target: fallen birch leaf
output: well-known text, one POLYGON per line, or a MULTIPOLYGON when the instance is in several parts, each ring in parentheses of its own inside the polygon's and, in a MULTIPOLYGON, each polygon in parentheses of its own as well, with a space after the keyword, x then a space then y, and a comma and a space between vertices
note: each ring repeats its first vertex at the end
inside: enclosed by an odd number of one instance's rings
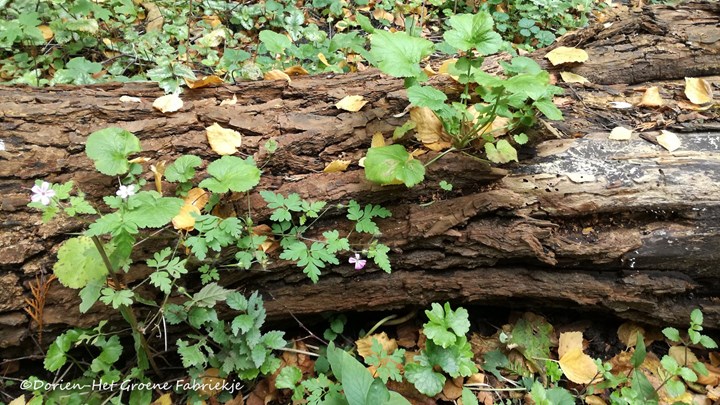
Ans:
POLYGON ((214 85, 218 85, 223 84, 223 80, 219 77, 215 75, 210 75, 197 80, 193 80, 183 77, 184 80, 189 89, 194 89, 208 87, 214 85))
POLYGON ((580 63, 584 62, 588 60, 588 56, 587 52, 581 49, 572 47, 563 47, 561 46, 547 53, 545 56, 553 65, 557 65, 567 63, 580 62, 580 63))
POLYGON ((374 132, 371 142, 371 148, 385 146, 385 140, 381 132, 376 132, 375 134, 374 132))
POLYGON ((164 18, 158 6, 151 2, 142 2, 141 6, 147 10, 146 18, 145 19, 146 23, 145 32, 162 31, 164 23, 164 18))
POLYGON ((578 349, 582 351, 583 345, 583 337, 582 332, 576 331, 571 332, 565 332, 560 334, 558 345, 558 355, 561 359, 567 353, 573 349, 578 349))
POLYGON ((566 72, 564 71, 559 73, 564 82, 569 83, 589 83, 589 80, 582 76, 571 72, 566 72))
POLYGON ((164 113, 170 113, 175 112, 182 108, 184 103, 177 93, 173 93, 157 98, 153 103, 153 108, 154 108, 164 113))
POLYGON ((647 89, 644 93, 642 97, 641 102, 637 105, 648 107, 659 107, 663 105, 664 101, 660 95, 658 86, 652 86, 647 89))
POLYGON ((562 370, 566 377, 571 381, 577 384, 590 384, 598 375, 597 368, 592 358, 588 355, 582 352, 582 348, 573 348, 566 353, 560 358, 559 363, 562 370))
POLYGON ((678 138, 676 134, 666 130, 661 130, 662 134, 656 138, 657 143, 666 149, 671 152, 681 147, 681 142, 679 138, 678 138))
POLYGON ((619 339, 627 348, 634 347, 637 343, 637 335, 645 336, 646 334, 644 328, 637 324, 630 322, 626 322, 619 326, 617 331, 617 335, 619 339))
POLYGON ((290 76, 302 76, 307 75, 309 74, 307 70, 305 70, 302 66, 298 65, 294 65, 294 66, 289 67, 284 70, 285 73, 290 76))
POLYGON ((242 142, 242 135, 238 132, 234 130, 221 127, 219 124, 215 123, 206 129, 207 137, 212 150, 221 155, 231 155, 237 152, 237 147, 240 147, 242 142))
POLYGON ((50 41, 54 36, 54 33, 51 28, 47 25, 42 24, 44 25, 39 25, 37 28, 40 30, 43 37, 46 42, 50 41))
POLYGON ((324 169, 323 172, 328 173, 342 172, 346 171, 351 162, 351 160, 334 160, 328 164, 324 169))
POLYGON ((195 216, 200 215, 202 210, 209 200, 209 197, 205 190, 198 188, 192 188, 184 199, 184 203, 179 212, 172 220, 173 228, 179 230, 184 230, 189 231, 194 229, 195 221, 195 216))
POLYGON ((608 139, 613 140, 627 140, 631 139, 632 131, 632 130, 622 127, 617 127, 613 129, 608 137, 608 139))
POLYGON ((701 78, 685 78, 685 90, 684 92, 687 98, 693 103, 699 105, 707 104, 713 102, 713 95, 712 88, 708 82, 701 78))
POLYGON ((268 71, 264 75, 264 79, 267 80, 285 80, 289 83, 292 81, 289 75, 282 71, 276 69, 268 71))
POLYGON ((442 137, 443 128, 442 123, 432 110, 426 107, 414 107, 410 109, 410 119, 416 123, 415 132, 416 139, 423 143, 434 143, 440 141, 442 137))
POLYGON ((367 102, 363 96, 357 95, 350 96, 346 96, 334 105, 336 108, 352 112, 356 112, 360 110, 367 102))

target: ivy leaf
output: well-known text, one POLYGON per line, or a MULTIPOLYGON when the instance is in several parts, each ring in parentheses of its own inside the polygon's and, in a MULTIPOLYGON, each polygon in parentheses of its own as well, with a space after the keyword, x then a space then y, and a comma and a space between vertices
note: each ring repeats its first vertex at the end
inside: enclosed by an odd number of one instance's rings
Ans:
POLYGON ((177 159, 167 167, 164 174, 166 179, 170 182, 185 182, 191 180, 195 175, 195 169, 202 164, 202 160, 198 156, 192 155, 183 155, 177 159))
POLYGON ((447 96, 441 91, 429 86, 424 86, 416 85, 407 89, 408 98, 412 104, 421 107, 427 107, 433 110, 440 110, 445 104, 443 103, 447 100, 447 96))
POLYGON ((466 52, 474 48, 482 55, 488 55, 498 52, 502 44, 502 40, 499 34, 493 31, 493 18, 486 12, 479 12, 473 15, 471 14, 461 14, 455 15, 450 18, 449 23, 452 29, 444 33, 443 37, 447 43, 459 50, 466 52))
MULTIPOLYGON (((85 236, 81 236, 66 240, 57 252, 58 260, 53 267, 53 272, 57 276, 60 283, 67 287, 76 289, 85 287, 92 280, 97 280, 102 279, 106 276, 108 271, 104 264, 101 256, 91 238, 85 236)), ((106 251, 112 250, 106 246, 106 251)))
POLYGON ((422 163, 412 157, 405 149, 402 145, 395 145, 371 148, 368 151, 365 161, 365 174, 367 179, 373 182, 381 184, 393 184, 399 181, 403 183, 409 188, 421 182, 424 178, 425 172, 425 168, 422 163))
POLYGON ((233 156, 226 155, 210 164, 207 169, 208 173, 214 177, 202 181, 199 185, 200 188, 204 188, 217 193, 224 193, 228 191, 244 192, 249 190, 259 183, 261 171, 256 167, 255 161, 250 157, 243 159, 233 156))
POLYGON ((488 160, 495 163, 507 163, 511 161, 518 161, 516 149, 505 139, 501 139, 495 144, 489 142, 485 144, 485 149, 488 160))
POLYGON ((88 138, 86 144, 86 153, 88 157, 94 161, 96 169, 102 173, 111 176, 125 174, 129 169, 128 155, 141 151, 139 139, 129 131, 115 127, 110 127, 92 133, 88 138))
POLYGON ((143 191, 129 197, 128 201, 132 209, 125 213, 124 219, 135 224, 140 228, 158 228, 167 224, 177 215, 184 203, 182 199, 171 197, 162 197, 157 191, 143 191))
POLYGON ((433 43, 427 40, 411 36, 404 32, 396 32, 392 33, 378 30, 372 34, 371 41, 371 54, 377 61, 378 68, 385 73, 397 77, 408 77, 423 78, 425 76, 420 67, 420 61, 424 58, 430 55, 433 51, 433 43))

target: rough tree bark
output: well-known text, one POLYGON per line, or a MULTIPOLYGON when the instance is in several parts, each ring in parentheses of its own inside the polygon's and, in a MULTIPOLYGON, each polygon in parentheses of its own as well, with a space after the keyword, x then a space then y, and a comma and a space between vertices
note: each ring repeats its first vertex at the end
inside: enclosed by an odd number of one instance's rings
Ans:
MULTIPOLYGON (((216 122, 244 133, 242 153, 266 160, 257 147, 273 136, 280 144, 278 152, 268 161, 259 188, 337 203, 351 199, 382 204, 393 212, 392 218, 379 221, 383 241, 392 247, 393 274, 371 269, 358 273, 347 264, 325 271, 318 284, 311 284, 296 266, 276 260, 266 272, 234 272, 222 281, 227 287, 262 291, 269 314, 275 317, 337 311, 394 309, 452 299, 458 302, 519 306, 568 307, 582 306, 610 311, 628 319, 684 324, 692 307, 702 306, 707 326, 720 327, 720 272, 718 265, 720 240, 720 120, 716 111, 690 112, 678 108, 610 110, 606 101, 638 98, 643 87, 618 84, 677 79, 698 74, 720 74, 719 44, 720 28, 714 25, 720 15, 719 4, 692 3, 676 8, 657 6, 615 20, 609 28, 594 26, 562 39, 562 44, 580 45, 589 50, 590 62, 571 69, 591 79, 595 85, 569 85, 562 103, 566 121, 542 125, 537 134, 548 140, 523 152, 521 163, 497 169, 462 155, 447 156, 430 166, 425 182, 409 190, 401 186, 381 187, 367 182, 358 164, 376 131, 389 136, 406 118, 395 118, 408 104, 402 83, 371 70, 359 74, 297 78, 292 81, 252 82, 184 92, 185 108, 165 116, 150 106, 162 92, 151 84, 109 84, 77 88, 0 88, 1 133, 0 195, 2 219, 0 239, 0 354, 19 354, 32 347, 30 323, 23 311, 30 281, 38 274, 50 272, 59 243, 85 226, 76 218, 41 224, 39 216, 25 207, 35 178, 56 182, 74 180, 95 200, 114 191, 116 180, 97 174, 84 154, 85 137, 96 130, 115 125, 131 131, 141 139, 144 156, 156 161, 191 153, 209 159, 216 157, 207 144, 204 128, 216 122), (607 132, 618 124, 643 130, 647 136, 664 127, 681 133, 682 147, 671 153, 637 136, 627 142, 607 141, 607 132), (362 95, 370 102, 358 113, 341 112, 333 105, 346 95, 362 95), (322 174, 325 164, 340 157, 355 162, 346 173, 322 174), (141 104, 119 102, 122 94, 143 98, 141 104), (442 179, 455 185, 450 193, 438 189, 442 179), (221 100, 237 96, 237 106, 219 106, 221 100), (649 69, 661 59, 672 60, 660 69, 649 69)), ((77 292, 53 283, 45 310, 45 328, 58 332, 70 325, 89 326, 108 315, 100 307, 79 317, 77 292)), ((342 217, 331 212, 319 222, 319 228, 348 228, 342 217)), ((682 95, 682 81, 659 83, 668 98, 682 95)), ((257 194, 250 195, 256 221, 268 217, 257 194)), ((232 202, 237 213, 244 213, 246 200, 232 202)), ((437 83, 452 92, 452 81, 438 78, 437 83)), ((125 280, 130 282, 147 270, 140 268, 125 280)), ((717 86, 718 77, 706 77, 717 86)))

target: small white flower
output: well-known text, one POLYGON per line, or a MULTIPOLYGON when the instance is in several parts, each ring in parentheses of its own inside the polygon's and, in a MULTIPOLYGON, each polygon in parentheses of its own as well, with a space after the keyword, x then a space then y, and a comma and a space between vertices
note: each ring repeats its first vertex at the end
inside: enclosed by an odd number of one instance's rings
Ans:
POLYGON ((56 195, 55 191, 51 189, 50 183, 43 181, 40 186, 34 185, 31 190, 33 194, 31 197, 31 202, 40 202, 41 204, 46 206, 50 204, 51 198, 56 195))
POLYGON ((136 185, 132 184, 134 185, 121 185, 116 193, 116 195, 122 198, 123 199, 127 199, 128 197, 136 194, 136 185))
POLYGON ((355 266, 355 270, 361 270, 365 265, 367 261, 365 259, 361 259, 360 255, 356 253, 354 257, 349 258, 349 263, 354 264, 355 266))

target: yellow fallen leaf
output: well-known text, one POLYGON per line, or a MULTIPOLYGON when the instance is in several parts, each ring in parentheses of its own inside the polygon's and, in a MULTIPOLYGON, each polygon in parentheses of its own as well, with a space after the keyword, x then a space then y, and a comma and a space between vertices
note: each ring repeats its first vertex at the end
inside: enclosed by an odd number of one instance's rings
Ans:
POLYGON ((425 65, 427 66, 423 67, 423 71, 428 77, 432 77, 437 75, 437 72, 434 71, 430 65, 425 65))
POLYGON ((173 93, 157 98, 153 103, 153 108, 154 108, 164 113, 169 113, 177 111, 183 107, 183 102, 177 93, 173 93))
POLYGON ((545 56, 553 65, 557 65, 567 63, 580 62, 584 62, 588 60, 588 56, 587 52, 581 49, 572 47, 567 47, 561 46, 547 53, 545 56))
POLYGON ((328 173, 342 172, 346 171, 348 167, 351 162, 351 160, 334 160, 328 164, 324 169, 323 172, 328 173))
POLYGON ((582 76, 571 72, 566 72, 564 71, 559 73, 564 82, 569 83, 589 83, 589 80, 582 76))
POLYGON ((145 30, 147 32, 157 31, 161 31, 163 27, 164 23, 164 18, 158 6, 151 2, 142 2, 141 6, 147 10, 145 21, 146 21, 145 30))
POLYGON ((213 29, 222 24, 222 20, 218 16, 214 15, 209 15, 211 16, 203 16, 202 18, 204 22, 210 25, 213 29))
POLYGON ((657 143, 666 149, 671 152, 681 147, 681 142, 679 138, 678 138, 676 134, 666 130, 661 130, 662 134, 656 138, 657 143))
POLYGON ((206 129, 207 137, 212 150, 221 155, 230 155, 237 152, 237 147, 240 147, 242 142, 242 135, 238 132, 234 130, 221 127, 219 124, 215 123, 206 129))
POLYGON ((674 359, 682 366, 692 367, 693 364, 699 361, 695 354, 688 348, 681 345, 671 346, 669 349, 668 354, 674 359))
POLYGON ((693 103, 699 105, 707 104, 713 102, 713 93, 712 88, 708 82, 701 78, 685 78, 685 96, 693 103))
MULTIPOLYGON (((415 150, 410 153, 411 157, 412 158, 421 156, 427 153, 427 150, 425 149, 420 148, 415 150)), ((402 182, 398 183, 396 184, 401 184, 402 182)), ((394 182, 393 184, 395 184, 394 182)))
POLYGON ((330 66, 330 65, 327 60, 324 54, 322 53, 318 53, 317 58, 326 66, 330 66))
POLYGON ((307 75, 309 74, 307 70, 305 70, 302 66, 298 65, 294 65, 294 66, 289 67, 284 70, 285 73, 290 76, 302 76, 307 75))
POLYGON ((200 39, 201 43, 205 46, 211 47, 216 47, 220 45, 224 41, 226 37, 226 30, 222 28, 218 28, 206 34, 200 39))
POLYGON ((582 349, 578 348, 571 349, 560 358, 559 364, 566 377, 571 381, 578 384, 590 384, 594 379, 598 381, 598 371, 593 359, 588 355, 582 352, 582 349))
POLYGON ((442 74, 449 75, 453 80, 458 81, 459 77, 460 76, 450 75, 449 70, 451 66, 457 62, 457 59, 453 58, 445 60, 438 69, 438 74, 442 74))
POLYGON ((385 332, 381 332, 381 333, 370 335, 357 340, 356 342, 358 355, 361 355, 365 359, 368 357, 373 355, 372 346, 374 340, 377 340, 380 344, 384 353, 390 354, 396 350, 398 346, 395 339, 390 339, 385 332))
POLYGON ((601 397, 594 395, 589 395, 585 396, 584 400, 587 405, 606 405, 606 403, 601 397))
POLYGON ((137 97, 135 97, 124 95, 125 96, 121 96, 119 100, 123 103, 140 103, 141 101, 141 99, 137 97))
POLYGON ((656 86, 652 86, 647 89, 644 93, 640 102, 638 105, 648 107, 658 107, 663 106, 664 102, 659 92, 659 88, 656 86))
POLYGON ((170 393, 167 393, 162 395, 157 399, 149 405, 172 405, 171 395, 170 393))
POLYGON ((375 134, 374 132, 371 142, 371 148, 385 146, 385 140, 381 132, 376 132, 375 134))
POLYGON ((154 173, 154 178, 156 190, 158 193, 162 194, 162 180, 166 167, 167 162, 164 160, 155 165, 150 165, 150 171, 154 173))
POLYGON ((264 79, 267 80, 285 80, 289 83, 292 81, 289 75, 286 73, 282 71, 275 69, 269 71, 264 74, 264 79))
POLYGON ((43 37, 46 42, 51 40, 54 36, 54 33, 51 28, 47 25, 42 24, 44 25, 39 25, 37 28, 40 30, 43 37))
POLYGON ((424 143, 423 146, 428 149, 434 151, 439 151, 449 149, 453 145, 449 142, 445 141, 441 140, 441 141, 430 143, 424 143))
POLYGON ((372 14, 375 19, 378 20, 382 20, 382 19, 386 20, 390 22, 394 21, 394 17, 393 14, 379 7, 374 10, 372 14))
POLYGON ((613 140, 627 140, 631 139, 632 131, 632 130, 622 127, 617 127, 613 129, 608 137, 608 139, 613 140))
POLYGON ((644 328, 639 325, 632 322, 626 322, 619 326, 617 331, 617 335, 619 339, 627 348, 634 347, 637 343, 637 335, 645 336, 646 334, 644 328))
POLYGON ((223 386, 225 379, 219 377, 219 370, 216 368, 212 368, 205 370, 204 375, 201 380, 201 387, 198 391, 198 393, 205 397, 213 397, 223 391, 223 386))
POLYGON ((184 200, 184 203, 180 211, 172 220, 172 222, 174 229, 191 231, 190 230, 194 229, 196 215, 200 215, 202 208, 204 208, 208 201, 209 197, 205 190, 198 188, 193 188, 188 193, 184 200))
POLYGON ((237 97, 234 93, 232 99, 228 99, 224 100, 221 101, 220 106, 229 105, 236 105, 237 103, 237 97))
POLYGON ((582 332, 576 331, 571 332, 567 332, 561 333, 559 338, 558 355, 561 358, 568 352, 573 349, 580 349, 582 352, 583 344, 583 337, 582 332))
POLYGON ((209 200, 209 195, 204 189, 195 187, 188 191, 188 193, 184 199, 184 204, 190 204, 195 206, 199 208, 199 209, 203 209, 209 200))
POLYGON ((440 141, 442 137, 443 129, 442 123, 432 110, 426 107, 414 107, 410 109, 410 119, 416 123, 415 131, 415 135, 418 140, 423 143, 434 143, 440 141))
POLYGON ((224 83, 222 79, 214 74, 210 76, 206 76, 200 79, 196 80, 189 79, 184 77, 184 80, 189 89, 194 89, 208 87, 214 85, 219 85, 224 83))
POLYGON ((360 110, 366 103, 367 105, 367 100, 364 100, 364 97, 360 95, 353 95, 349 96, 346 96, 334 105, 336 108, 352 112, 356 112, 360 110))

